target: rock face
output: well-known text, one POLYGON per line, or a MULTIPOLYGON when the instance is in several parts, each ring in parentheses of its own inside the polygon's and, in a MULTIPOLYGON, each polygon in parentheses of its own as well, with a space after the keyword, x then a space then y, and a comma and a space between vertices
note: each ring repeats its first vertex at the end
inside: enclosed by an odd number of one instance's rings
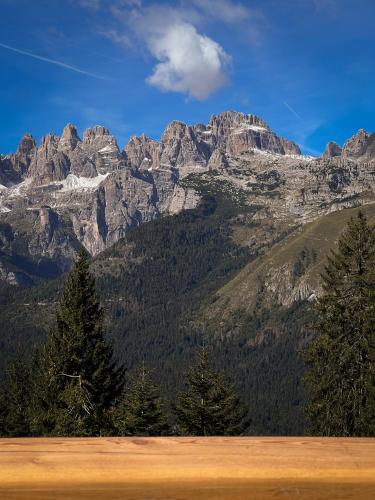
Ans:
POLYGON ((375 158, 375 133, 370 134, 361 128, 356 134, 345 143, 343 149, 342 153, 344 157, 358 158, 362 157, 375 158))
MULTIPOLYGON (((167 126, 159 142, 142 135, 132 137, 122 152, 115 139, 105 127, 97 126, 85 131, 82 141, 72 123, 65 126, 60 137, 50 134, 45 136, 38 147, 31 135, 27 134, 22 139, 15 154, 0 157, 0 227, 10 227, 0 242, 2 251, 10 255, 22 248, 23 253, 39 261, 41 257, 52 258, 60 270, 65 270, 82 244, 92 254, 97 254, 123 237, 129 228, 151 220, 164 214, 174 214, 182 210, 196 207, 200 199, 196 181, 230 187, 228 196, 238 192, 242 203, 253 206, 258 218, 266 217, 304 222, 322 213, 364 202, 374 192, 375 135, 361 130, 341 148, 335 143, 329 144, 322 158, 303 157, 297 145, 276 135, 264 121, 256 116, 233 112, 224 112, 211 118, 208 124, 187 125, 176 120, 167 126)), ((15 274, 3 267, 0 278, 12 282, 6 276, 15 274)))
POLYGON ((301 155, 300 149, 297 145, 276 135, 264 121, 254 115, 247 115, 237 112, 226 112, 213 116, 207 125, 201 124, 190 126, 178 121, 173 122, 167 126, 159 143, 143 135, 139 137, 133 136, 130 140, 124 151, 126 158, 132 166, 143 169, 178 168, 182 175, 190 173, 192 168, 200 167, 206 169, 215 165, 216 158, 220 164, 225 154, 236 156, 253 148, 283 155, 301 155))
POLYGON ((128 162, 136 168, 143 170, 147 170, 153 166, 159 165, 158 142, 153 140, 142 134, 140 137, 132 136, 129 141, 124 150, 124 155, 128 162))
POLYGON ((342 149, 336 142, 332 141, 327 144, 326 149, 322 156, 322 158, 326 160, 334 157, 341 156, 342 152, 342 149))
POLYGON ((76 129, 70 122, 65 127, 60 138, 59 143, 59 149, 68 153, 74 150, 79 142, 81 142, 76 129))
POLYGON ((293 154, 300 155, 301 151, 297 145, 276 135, 263 120, 253 115, 245 115, 241 113, 226 112, 212 117, 209 124, 209 131, 211 131, 214 139, 214 144, 224 150, 228 153, 235 156, 254 148, 267 151, 278 154, 293 154))
POLYGON ((7 156, 2 159, 0 155, 0 183, 5 186, 8 186, 21 181, 28 169, 36 151, 36 144, 34 138, 29 134, 25 134, 21 140, 17 149, 16 153, 7 156))
POLYGON ((32 184, 36 186, 47 184, 65 179, 69 173, 70 167, 69 159, 66 154, 59 150, 59 138, 51 133, 42 138, 42 143, 35 153, 32 160, 26 175, 31 179, 32 184))

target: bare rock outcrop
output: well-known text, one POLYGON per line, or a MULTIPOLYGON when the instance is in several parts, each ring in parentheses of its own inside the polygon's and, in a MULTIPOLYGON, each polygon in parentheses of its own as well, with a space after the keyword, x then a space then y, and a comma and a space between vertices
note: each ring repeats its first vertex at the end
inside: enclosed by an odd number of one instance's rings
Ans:
POLYGON ((276 135, 263 120, 254 115, 246 115, 242 113, 232 112, 225 112, 218 115, 214 115, 209 122, 209 127, 215 139, 215 146, 225 150, 232 155, 238 155, 253 148, 267 151, 279 154, 301 154, 299 147, 295 144, 276 135))
POLYGON ((68 123, 63 130, 62 134, 59 141, 58 148, 63 151, 69 154, 72 151, 76 148, 77 144, 81 142, 81 141, 78 135, 76 127, 70 123, 68 123))
POLYGON ((255 219, 284 220, 294 224, 307 222, 323 214, 346 207, 357 206, 375 198, 375 135, 362 130, 346 142, 342 150, 336 143, 330 143, 321 158, 302 156, 297 145, 276 135, 264 121, 256 116, 233 112, 226 112, 213 116, 208 124, 187 125, 177 120, 168 125, 159 142, 144 135, 131 137, 124 150, 120 152, 115 138, 105 127, 97 126, 86 130, 81 139, 74 125, 68 123, 59 137, 52 134, 45 135, 38 148, 30 134, 24 135, 15 154, 0 156, 0 221, 9 231, 0 236, 4 241, 2 248, 11 253, 14 248, 24 248, 27 253, 33 256, 39 255, 55 259, 60 269, 66 269, 81 245, 95 255, 125 236, 130 228, 166 214, 174 214, 197 206, 201 198, 202 186, 212 186, 237 203, 250 206, 255 219), (13 236, 7 239, 8 232, 13 236))
POLYGON ((0 157, 0 185, 8 186, 21 181, 23 177, 27 172, 36 151, 36 144, 34 138, 29 134, 25 134, 19 144, 16 153, 8 155, 5 157, 0 157))
POLYGON ((342 152, 342 149, 336 142, 332 141, 327 144, 326 149, 322 156, 323 160, 327 160, 330 158, 341 156, 342 152))
POLYGON ((124 152, 130 165, 143 169, 178 168, 182 177, 192 172, 192 168, 202 168, 207 169, 222 159, 224 161, 224 154, 236 156, 251 149, 257 149, 283 155, 287 154, 298 155, 302 154, 299 147, 294 143, 276 135, 264 121, 254 115, 247 115, 236 112, 230 111, 213 116, 208 124, 188 125, 179 121, 174 121, 167 126, 159 143, 143 135, 139 137, 133 136, 125 147, 124 152))
POLYGON ((343 147, 342 154, 343 156, 353 158, 358 158, 366 155, 369 141, 371 135, 363 129, 361 129, 345 143, 343 147))
POLYGON ((59 139, 56 135, 48 134, 42 138, 42 142, 35 154, 28 170, 28 176, 31 180, 33 185, 42 185, 57 181, 60 181, 66 178, 70 170, 70 163, 66 154, 59 150, 59 139))
POLYGON ((197 166, 205 167, 209 158, 209 149, 199 141, 195 132, 194 128, 178 121, 174 121, 166 128, 163 134, 160 145, 160 166, 182 167, 197 166))
POLYGON ((87 156, 95 165, 96 171, 101 174, 113 171, 124 166, 125 162, 123 157, 119 150, 116 139, 105 127, 100 126, 96 126, 93 128, 87 129, 84 133, 82 147, 87 156))
POLYGON ((159 168, 160 165, 159 160, 159 143, 148 137, 143 133, 140 137, 132 136, 129 141, 124 150, 126 160, 128 161, 130 165, 143 170, 148 170, 154 168, 159 168))

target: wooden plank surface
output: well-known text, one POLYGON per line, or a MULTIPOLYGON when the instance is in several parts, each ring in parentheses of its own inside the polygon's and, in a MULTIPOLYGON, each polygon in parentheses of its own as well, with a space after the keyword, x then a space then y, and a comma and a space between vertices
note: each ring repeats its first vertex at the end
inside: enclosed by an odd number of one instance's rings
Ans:
POLYGON ((375 439, 260 438, 250 437, 218 438, 136 438, 0 439, 0 499, 7 499, 114 499, 248 499, 288 498, 295 499, 375 499, 375 439))

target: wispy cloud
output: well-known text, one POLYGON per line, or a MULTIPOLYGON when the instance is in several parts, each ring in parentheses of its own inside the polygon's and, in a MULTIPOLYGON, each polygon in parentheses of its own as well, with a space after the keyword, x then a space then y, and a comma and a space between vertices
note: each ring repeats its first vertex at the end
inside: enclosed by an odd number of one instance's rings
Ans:
POLYGON ((321 152, 310 146, 311 141, 314 135, 321 127, 324 123, 324 121, 320 119, 316 118, 312 118, 308 120, 300 120, 298 124, 293 125, 289 130, 290 135, 298 144, 305 153, 314 155, 315 156, 319 156, 321 152))
POLYGON ((283 101, 283 103, 290 112, 302 122, 303 122, 303 118, 289 105, 286 101, 283 101))
POLYGON ((321 152, 309 146, 308 143, 311 139, 311 138, 319 129, 324 123, 322 119, 315 117, 306 119, 301 116, 287 101, 283 101, 283 104, 288 110, 298 121, 291 124, 289 128, 288 133, 297 143, 300 147, 303 152, 315 156, 319 156, 321 152))
POLYGON ((78 67, 67 64, 63 62, 41 56, 37 54, 22 50, 17 48, 0 42, 0 47, 13 52, 29 57, 33 58, 40 61, 58 66, 71 71, 91 77, 97 79, 109 81, 107 80, 111 80, 105 76, 104 76, 89 72, 78 67))

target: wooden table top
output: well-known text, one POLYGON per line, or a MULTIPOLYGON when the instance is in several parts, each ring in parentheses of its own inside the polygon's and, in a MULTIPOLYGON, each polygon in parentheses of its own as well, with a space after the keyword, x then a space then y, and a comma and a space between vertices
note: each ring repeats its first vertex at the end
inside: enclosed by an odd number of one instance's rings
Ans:
POLYGON ((29 500, 92 499, 264 499, 272 498, 283 499, 375 499, 375 439, 244 437, 222 438, 169 438, 37 438, 0 439, 0 498, 29 500))

